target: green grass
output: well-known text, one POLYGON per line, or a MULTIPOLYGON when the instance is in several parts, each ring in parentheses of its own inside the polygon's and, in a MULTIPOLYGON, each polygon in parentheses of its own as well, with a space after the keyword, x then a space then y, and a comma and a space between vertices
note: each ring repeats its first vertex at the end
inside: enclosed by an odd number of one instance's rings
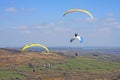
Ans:
POLYGON ((24 79, 25 77, 25 76, 18 74, 14 74, 17 73, 18 73, 20 70, 22 74, 22 72, 31 73, 33 69, 33 68, 37 70, 39 74, 40 73, 44 73, 49 74, 51 72, 52 74, 50 75, 58 75, 62 74, 59 72, 65 72, 63 71, 67 72, 68 71, 74 73, 76 70, 76 72, 83 71, 83 72, 86 71, 93 73, 100 73, 100 74, 113 71, 120 71, 120 63, 110 62, 105 61, 101 60, 100 60, 89 58, 84 57, 80 56, 82 57, 78 57, 72 58, 73 57, 68 57, 63 60, 34 60, 30 62, 35 64, 31 64, 35 67, 31 68, 29 65, 16 65, 16 68, 14 69, 17 69, 12 71, 12 68, 11 70, 7 68, 9 67, 0 67, 0 79, 16 78, 24 79), (38 64, 49 64, 47 63, 51 63, 54 64, 50 67, 52 68, 47 68, 43 66, 39 66, 38 64), (49 73, 46 73, 47 72, 49 73))
POLYGON ((53 66, 52 68, 60 67, 61 68, 64 70, 78 70, 85 71, 96 72, 94 73, 99 72, 101 72, 99 73, 104 72, 102 73, 114 70, 118 71, 119 70, 120 72, 120 64, 118 63, 111 62, 107 62, 100 60, 93 59, 82 57, 78 57, 76 58, 68 58, 66 59, 66 63, 64 64, 58 64, 53 66))
POLYGON ((19 65, 15 68, 19 71, 32 71, 33 68, 31 68, 28 66, 23 65, 19 65))
POLYGON ((16 74, 15 71, 0 71, 0 79, 4 79, 15 78, 25 79, 25 77, 19 74, 16 74))

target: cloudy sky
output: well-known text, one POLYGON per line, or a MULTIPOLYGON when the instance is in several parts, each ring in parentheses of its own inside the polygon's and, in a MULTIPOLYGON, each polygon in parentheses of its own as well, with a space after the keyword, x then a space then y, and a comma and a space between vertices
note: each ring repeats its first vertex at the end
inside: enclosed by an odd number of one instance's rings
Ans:
POLYGON ((47 46, 71 46, 69 47, 78 46, 120 46, 120 0, 0 0, 0 47, 18 47, 26 45, 24 44, 36 43, 40 43, 47 46), (87 10, 93 14, 94 18, 91 22, 90 17, 84 13, 71 13, 63 17, 64 12, 67 10, 72 9, 72 8, 76 8, 83 9, 87 10), (84 42, 82 43, 78 43, 80 42, 76 40, 72 43, 69 42, 70 38, 73 37, 75 32, 80 33, 78 34, 84 38, 84 42))

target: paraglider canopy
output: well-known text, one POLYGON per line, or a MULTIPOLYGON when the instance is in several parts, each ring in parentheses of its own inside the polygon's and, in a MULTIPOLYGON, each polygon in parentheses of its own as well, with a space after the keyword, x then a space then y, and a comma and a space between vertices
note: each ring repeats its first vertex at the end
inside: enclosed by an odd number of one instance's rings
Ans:
POLYGON ((28 48, 32 47, 37 46, 41 47, 45 49, 48 54, 49 52, 49 51, 47 47, 41 44, 29 44, 25 45, 23 48, 22 46, 21 52, 23 52, 28 48))
POLYGON ((65 11, 66 12, 62 15, 64 16, 70 13, 75 12, 81 12, 85 13, 90 16, 91 20, 93 19, 93 15, 88 11, 83 9, 72 9, 65 11))

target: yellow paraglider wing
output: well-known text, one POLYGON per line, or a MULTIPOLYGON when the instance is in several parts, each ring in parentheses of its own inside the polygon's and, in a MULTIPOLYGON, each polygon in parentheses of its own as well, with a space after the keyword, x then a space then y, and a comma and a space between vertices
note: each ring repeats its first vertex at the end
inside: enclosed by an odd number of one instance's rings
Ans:
POLYGON ((81 12, 85 13, 89 15, 92 20, 93 18, 93 16, 89 11, 81 9, 69 9, 71 10, 67 10, 64 14, 63 16, 64 16, 69 13, 76 12, 81 12))
POLYGON ((32 47, 37 46, 41 47, 45 49, 48 54, 49 52, 49 51, 47 47, 43 45, 39 44, 28 44, 24 46, 21 50, 21 52, 23 52, 28 48, 32 47))

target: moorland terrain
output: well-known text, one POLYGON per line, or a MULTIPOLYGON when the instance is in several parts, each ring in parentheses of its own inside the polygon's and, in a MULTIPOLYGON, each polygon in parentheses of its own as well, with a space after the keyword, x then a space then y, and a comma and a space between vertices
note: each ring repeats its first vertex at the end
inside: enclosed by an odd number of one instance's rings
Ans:
POLYGON ((13 49, 1 48, 0 51, 0 80, 120 80, 120 62, 118 61, 119 57, 115 58, 116 56, 104 54, 98 54, 100 55, 93 53, 95 54, 84 54, 76 56, 69 56, 65 55, 55 52, 48 53, 42 52, 27 51, 22 53, 18 50, 13 49), (115 60, 116 59, 118 60, 115 60))

